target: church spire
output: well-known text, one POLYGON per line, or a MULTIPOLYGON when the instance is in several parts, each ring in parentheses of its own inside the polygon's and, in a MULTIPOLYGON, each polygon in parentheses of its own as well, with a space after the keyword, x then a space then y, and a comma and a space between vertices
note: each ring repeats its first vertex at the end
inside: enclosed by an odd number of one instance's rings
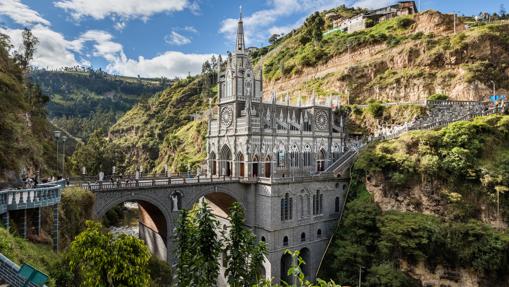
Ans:
POLYGON ((240 17, 238 23, 237 33, 236 46, 236 53, 244 53, 245 47, 244 36, 244 32, 242 16, 242 5, 240 8, 240 17))

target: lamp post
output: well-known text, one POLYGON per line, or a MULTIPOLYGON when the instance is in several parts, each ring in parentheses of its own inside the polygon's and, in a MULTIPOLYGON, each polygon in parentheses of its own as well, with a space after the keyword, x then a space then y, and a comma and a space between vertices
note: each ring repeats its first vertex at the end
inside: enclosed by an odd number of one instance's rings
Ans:
POLYGON ((66 155, 65 148, 65 144, 68 138, 66 135, 63 135, 62 138, 63 145, 62 152, 62 175, 65 179, 65 153, 66 155))
POLYGON ((54 131, 54 135, 56 142, 57 147, 56 148, 56 161, 57 173, 59 168, 58 157, 59 146, 59 142, 61 135, 61 131, 56 130, 54 131))

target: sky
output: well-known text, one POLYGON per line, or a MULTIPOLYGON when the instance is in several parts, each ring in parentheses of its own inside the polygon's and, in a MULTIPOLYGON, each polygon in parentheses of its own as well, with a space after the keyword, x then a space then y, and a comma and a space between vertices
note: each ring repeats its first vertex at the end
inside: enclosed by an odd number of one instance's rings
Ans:
MULTIPOLYGON (((213 55, 225 55, 229 50, 233 50, 235 34, 240 7, 242 6, 247 46, 265 46, 269 37, 275 33, 285 33, 301 25, 307 16, 315 11, 332 8, 341 4, 367 8, 378 8, 397 1, 391 0, 0 0, 0 33, 10 36, 14 49, 21 48, 21 32, 24 27, 29 27, 40 41, 32 64, 40 68, 53 69, 78 65, 99 68, 113 74, 131 76, 175 78, 199 73, 202 63, 213 55)), ((432 9, 447 13, 454 12, 465 15, 475 15, 482 11, 494 12, 499 11, 502 3, 509 9, 509 0, 416 0, 421 10, 432 9)))

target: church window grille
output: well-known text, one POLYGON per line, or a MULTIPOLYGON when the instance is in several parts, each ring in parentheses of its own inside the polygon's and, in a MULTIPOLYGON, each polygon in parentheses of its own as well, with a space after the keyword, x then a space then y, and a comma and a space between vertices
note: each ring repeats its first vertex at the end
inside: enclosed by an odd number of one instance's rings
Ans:
POLYGON ((288 193, 286 193, 284 197, 284 198, 281 199, 281 220, 283 221, 292 219, 293 207, 293 198, 290 197, 288 193))
POLYGON ((316 194, 313 195, 313 215, 318 215, 323 213, 323 194, 318 190, 317 189, 316 194))
POLYGON ((311 166, 311 149, 309 145, 306 145, 304 149, 303 156, 303 164, 306 168, 307 167, 311 166))
POLYGON ((298 150, 296 145, 294 145, 290 153, 290 166, 293 167, 298 167, 299 165, 299 155, 298 150))
POLYGON ((285 167, 285 154, 284 150, 279 150, 277 154, 277 166, 280 167, 285 167))

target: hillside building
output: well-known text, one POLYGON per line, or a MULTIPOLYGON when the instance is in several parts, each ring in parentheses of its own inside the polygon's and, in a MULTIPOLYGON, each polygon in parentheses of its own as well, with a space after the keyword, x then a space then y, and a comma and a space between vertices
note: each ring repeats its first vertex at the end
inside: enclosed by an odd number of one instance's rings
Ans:
POLYGON ((336 31, 341 31, 351 33, 363 30, 379 23, 398 16, 415 14, 418 13, 415 1, 401 1, 393 5, 373 10, 348 19, 335 17, 331 15, 329 17, 332 21, 333 25, 333 29, 327 32, 328 33, 336 31))

